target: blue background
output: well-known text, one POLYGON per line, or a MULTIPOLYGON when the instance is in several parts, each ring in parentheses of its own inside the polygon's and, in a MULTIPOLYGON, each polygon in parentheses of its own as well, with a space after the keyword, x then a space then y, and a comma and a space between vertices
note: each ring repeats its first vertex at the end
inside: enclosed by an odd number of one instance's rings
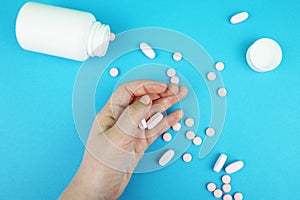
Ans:
MULTIPOLYGON (((204 46, 215 61, 221 60, 225 62, 226 68, 222 73, 223 80, 229 92, 227 99, 227 117, 221 138, 209 156, 202 160, 196 158, 197 153, 196 149, 191 148, 191 152, 195 154, 193 162, 186 164, 180 160, 162 170, 151 173, 134 175, 121 199, 214 199, 205 188, 206 182, 213 181, 220 185, 220 177, 224 172, 218 174, 210 170, 220 151, 229 154, 229 162, 239 159, 245 161, 245 168, 232 176, 233 191, 242 191, 247 199, 296 199, 295 193, 299 189, 300 150, 299 146, 300 136, 300 99, 299 36, 300 2, 296 0, 249 0, 245 1, 235 0, 228 1, 216 0, 173 1, 169 0, 161 1, 155 0, 142 2, 137 0, 127 1, 94 1, 72 0, 65 1, 49 0, 43 2, 92 12, 102 22, 110 25, 113 32, 117 33, 134 28, 153 26, 169 28, 187 34, 204 46), (245 61, 245 54, 248 46, 257 39, 263 37, 274 38, 281 45, 283 52, 283 61, 277 69, 268 73, 256 73, 249 68, 245 61), (244 23, 233 26, 227 21, 232 14, 244 10, 250 12, 250 19, 244 23)), ((0 9, 0 49, 1 55, 0 90, 1 94, 0 101, 0 199, 56 199, 67 185, 79 166, 84 148, 77 134, 72 117, 72 93, 75 77, 82 63, 25 51, 20 48, 15 40, 14 25, 18 10, 27 1, 2 1, 0 9)))

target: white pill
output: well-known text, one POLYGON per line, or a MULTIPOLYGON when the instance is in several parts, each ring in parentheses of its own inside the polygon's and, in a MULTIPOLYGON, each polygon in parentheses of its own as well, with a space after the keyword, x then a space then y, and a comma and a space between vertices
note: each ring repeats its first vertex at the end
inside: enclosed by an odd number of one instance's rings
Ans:
POLYGON ((166 142, 168 142, 172 140, 172 135, 169 133, 167 132, 163 134, 163 140, 166 142))
POLYGON ((243 168, 244 164, 244 162, 242 161, 237 161, 235 162, 234 162, 228 165, 225 169, 226 173, 231 174, 236 172, 243 168))
POLYGON ((217 92, 220 97, 223 97, 227 95, 227 90, 224 88, 219 88, 217 92))
POLYGON ((170 78, 170 83, 177 84, 179 84, 180 80, 179 78, 180 77, 174 76, 170 78))
POLYGON ((110 41, 114 41, 115 39, 115 34, 111 32, 110 35, 110 41))
POLYGON ((236 192, 234 195, 234 200, 242 200, 243 198, 243 194, 239 192, 236 192))
POLYGON ((240 23, 246 20, 249 16, 250 15, 246 12, 240 12, 242 13, 238 13, 232 16, 230 19, 231 24, 235 24, 240 23))
POLYGON ((192 118, 186 118, 184 122, 187 127, 192 127, 194 124, 194 119, 192 118))
POLYGON ((223 193, 222 190, 218 189, 214 190, 213 194, 215 198, 221 198, 223 193))
POLYGON ((142 51, 148 58, 153 59, 154 59, 156 55, 154 51, 147 43, 143 42, 141 43, 140 44, 140 48, 142 51))
POLYGON ((181 124, 178 122, 172 126, 172 129, 175 131, 179 131, 181 128, 181 124))
POLYGON ((226 183, 227 184, 223 184, 222 189, 225 193, 229 193, 231 190, 231 185, 226 183))
POLYGON ((231 181, 231 177, 230 176, 226 174, 227 175, 223 175, 222 178, 222 182, 225 183, 230 183, 231 181))
POLYGON ((214 72, 208 72, 207 75, 207 79, 211 81, 215 80, 216 78, 216 73, 214 72))
POLYGON ((173 68, 169 68, 167 71, 167 76, 170 77, 170 78, 175 76, 176 74, 176 70, 173 68))
POLYGON ((269 38, 261 38, 253 43, 248 49, 246 55, 246 59, 249 66, 254 70, 258 72, 265 72, 273 70, 278 67, 282 60, 282 51, 280 45, 275 41, 269 38))
POLYGON ((216 184, 212 182, 210 183, 208 183, 207 186, 207 190, 211 192, 213 192, 216 188, 216 184))
POLYGON ((139 128, 143 130, 147 128, 147 123, 145 119, 141 120, 141 121, 139 125, 139 128))
POLYGON ((164 117, 162 113, 159 112, 155 114, 147 121, 147 125, 148 129, 153 129, 163 118, 164 117))
POLYGON ((223 154, 220 154, 220 155, 217 160, 213 168, 214 171, 216 172, 220 172, 224 165, 227 159, 227 155, 223 154))
POLYGON ((226 194, 223 196, 223 200, 232 200, 232 196, 230 194, 226 194))
POLYGON ((207 128, 206 131, 206 135, 210 137, 214 136, 215 134, 215 129, 210 127, 211 128, 207 128))
POLYGON ((201 145, 202 141, 202 139, 198 136, 196 136, 193 140, 193 144, 197 146, 201 145))
POLYGON ((219 71, 225 70, 224 69, 224 63, 222 62, 218 62, 215 64, 215 68, 219 71))
POLYGON ((193 131, 187 131, 185 136, 187 136, 185 137, 189 140, 193 140, 195 136, 195 132, 193 131))
POLYGON ((179 52, 175 52, 173 55, 173 59, 176 61, 180 61, 182 58, 182 54, 179 52))
POLYGON ((164 166, 171 161, 171 160, 174 156, 175 154, 174 150, 170 149, 171 150, 166 151, 160 158, 158 162, 160 166, 164 166))
POLYGON ((192 158, 192 155, 189 153, 185 153, 182 157, 183 161, 187 163, 191 162, 192 158))
POLYGON ((119 72, 120 71, 116 68, 111 68, 109 72, 112 77, 114 77, 118 76, 119 72))

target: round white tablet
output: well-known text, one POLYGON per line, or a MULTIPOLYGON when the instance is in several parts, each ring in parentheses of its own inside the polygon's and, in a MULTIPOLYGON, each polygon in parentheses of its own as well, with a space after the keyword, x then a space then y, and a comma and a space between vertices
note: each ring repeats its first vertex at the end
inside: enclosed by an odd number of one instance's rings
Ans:
POLYGON ((261 38, 253 43, 248 49, 246 55, 246 59, 248 63, 249 66, 254 70, 258 72, 266 72, 274 69, 280 65, 282 58, 282 51, 280 45, 275 41, 269 38, 261 38))
POLYGON ((222 190, 218 189, 214 190, 213 194, 215 198, 221 198, 223 193, 222 190))
POLYGON ((216 73, 214 72, 208 72, 207 75, 207 79, 211 81, 215 80, 216 78, 216 73))
POLYGON ((224 88, 219 88, 217 92, 220 97, 222 97, 226 96, 227 92, 228 91, 224 88))
POLYGON ((172 126, 172 129, 175 131, 179 131, 181 128, 181 124, 178 122, 172 126))
POLYGON ((182 54, 179 52, 175 52, 173 55, 173 59, 176 61, 180 61, 182 58, 182 54))
POLYGON ((230 176, 226 174, 227 175, 223 175, 222 178, 222 182, 225 183, 230 183, 231 181, 231 177, 230 176))
POLYGON ((206 135, 210 137, 214 136, 215 134, 215 129, 210 127, 211 128, 207 128, 206 131, 206 135))
POLYGON ((232 200, 232 196, 230 194, 226 194, 223 196, 223 200, 232 200))
POLYGON ((242 200, 243 198, 243 194, 239 192, 236 192, 234 195, 234 200, 242 200))
POLYGON ((120 71, 116 68, 111 68, 109 72, 112 77, 114 77, 118 76, 119 72, 120 71))
POLYGON ((202 141, 201 137, 197 136, 193 139, 193 144, 197 146, 201 145, 202 141))
POLYGON ((216 184, 212 182, 211 182, 207 184, 207 190, 211 192, 213 192, 216 188, 216 184))
POLYGON ((231 190, 231 185, 226 183, 227 184, 223 184, 222 189, 225 193, 229 193, 231 190))
POLYGON ((186 134, 186 138, 189 140, 193 140, 195 136, 195 132, 193 131, 187 131, 186 134))
POLYGON ((111 32, 110 35, 110 41, 114 41, 115 39, 115 34, 111 32))
POLYGON ((177 84, 179 84, 180 80, 177 76, 174 76, 170 78, 170 83, 177 84))
POLYGON ((166 132, 167 133, 164 133, 162 137, 165 142, 168 142, 172 140, 172 135, 170 133, 166 132))
POLYGON ((190 162, 191 162, 192 158, 192 155, 189 153, 185 153, 182 157, 183 161, 187 163, 190 162))
POLYGON ((194 119, 192 118, 186 118, 185 121, 184 121, 186 126, 188 127, 192 127, 194 124, 194 119))
POLYGON ((173 68, 169 68, 167 71, 167 76, 170 77, 170 78, 175 76, 176 74, 176 70, 173 68))
POLYGON ((224 69, 224 63, 222 62, 218 62, 215 64, 215 68, 219 71, 225 70, 224 69))

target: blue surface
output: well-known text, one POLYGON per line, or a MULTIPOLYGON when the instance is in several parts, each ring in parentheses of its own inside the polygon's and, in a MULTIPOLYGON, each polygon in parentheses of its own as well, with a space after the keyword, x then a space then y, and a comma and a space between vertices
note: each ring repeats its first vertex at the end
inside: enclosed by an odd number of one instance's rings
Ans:
MULTIPOLYGON (((196 157, 199 149, 193 146, 188 150, 194 154, 194 161, 187 165, 179 160, 163 170, 150 173, 133 175, 128 187, 120 199, 213 199, 212 195, 205 190, 205 184, 211 180, 220 184, 220 175, 224 173, 216 174, 211 169, 218 154, 223 151, 229 155, 229 162, 239 159, 245 161, 245 168, 232 176, 233 191, 242 191, 247 199, 297 199, 293 194, 299 187, 300 151, 299 147, 300 135, 300 110, 299 69, 300 58, 299 53, 300 39, 299 14, 300 4, 297 0, 284 1, 278 0, 227 1, 215 0, 177 2, 168 0, 162 1, 155 0, 146 2, 136 1, 109 1, 105 2, 76 0, 62 1, 41 1, 42 2, 93 12, 103 23, 110 24, 113 31, 117 33, 134 28, 153 26, 168 28, 187 34, 201 44, 216 61, 221 60, 225 62, 227 68, 221 73, 228 92, 226 121, 222 136, 213 150, 205 159, 200 160, 196 157), (278 69, 268 73, 256 73, 249 68, 245 61, 245 54, 248 46, 257 39, 263 37, 269 37, 278 41, 283 50, 283 60, 278 69), (245 23, 233 26, 228 23, 228 19, 232 14, 245 10, 250 12, 250 18, 245 23)), ((69 182, 79 166, 84 149, 75 129, 72 113, 72 92, 75 79, 81 63, 25 51, 20 48, 15 40, 14 27, 17 10, 27 1, 4 1, 0 8, 0 23, 1 27, 0 42, 1 59, 0 88, 1 93, 0 104, 0 133, 1 137, 0 148, 0 199, 56 199, 69 182)), ((130 65, 129 61, 123 64, 130 65)))

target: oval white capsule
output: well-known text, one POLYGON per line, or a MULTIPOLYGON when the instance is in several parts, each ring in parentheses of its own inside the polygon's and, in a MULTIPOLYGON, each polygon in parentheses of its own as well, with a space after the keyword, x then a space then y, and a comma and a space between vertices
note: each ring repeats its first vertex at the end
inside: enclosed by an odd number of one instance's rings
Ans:
POLYGON ((231 174, 236 172, 243 168, 244 164, 243 161, 238 161, 234 162, 228 165, 225 169, 226 173, 231 174))
POLYGON ((160 157, 159 161, 159 165, 161 166, 164 166, 171 161, 171 160, 174 156, 175 154, 174 150, 171 149, 167 151, 160 157))
POLYGON ((163 118, 163 114, 159 112, 155 114, 147 121, 147 125, 148 129, 153 129, 163 118))
POLYGON ((140 44, 140 48, 141 50, 148 58, 153 59, 154 59, 156 55, 154 51, 147 43, 143 42, 141 43, 140 44))
POLYGON ((246 20, 249 16, 250 15, 246 12, 243 12, 236 14, 233 16, 232 16, 230 20, 231 24, 235 24, 240 23, 246 20))
POLYGON ((224 165, 227 159, 227 155, 223 154, 220 154, 220 155, 215 164, 213 168, 214 171, 216 172, 220 172, 224 165))

